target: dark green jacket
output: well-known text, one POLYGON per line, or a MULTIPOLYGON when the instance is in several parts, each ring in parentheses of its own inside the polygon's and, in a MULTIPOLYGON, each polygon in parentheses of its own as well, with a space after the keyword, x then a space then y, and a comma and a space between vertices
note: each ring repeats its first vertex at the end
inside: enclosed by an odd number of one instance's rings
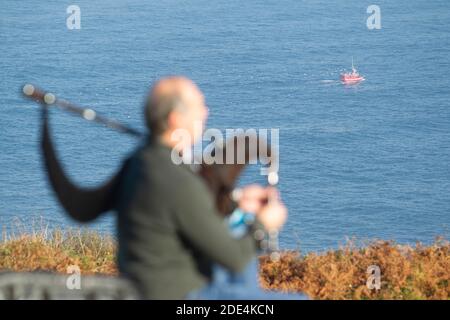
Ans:
MULTIPOLYGON (((240 272, 255 254, 257 244, 253 237, 253 232, 240 239, 236 239, 231 236, 222 216, 216 210, 212 195, 203 180, 186 165, 175 165, 171 159, 171 149, 157 142, 151 142, 139 149, 128 161, 124 171, 121 186, 117 193, 120 197, 118 203, 119 266, 120 272, 132 279, 137 285, 145 298, 154 299, 176 299, 183 298, 192 290, 199 289, 207 283, 211 275, 211 265, 217 263, 234 272, 240 272)), ((257 223, 252 228, 260 228, 261 224, 257 223)))
POLYGON ((156 142, 149 142, 138 150, 127 160, 118 173, 102 186, 91 189, 81 188, 71 182, 57 156, 50 134, 47 109, 43 108, 42 146, 45 165, 51 185, 60 203, 71 217, 81 222, 92 221, 105 212, 113 210, 118 212, 119 255, 118 260, 120 272, 133 280, 140 290, 144 298, 167 299, 184 298, 188 292, 200 288, 210 280, 212 263, 218 263, 232 271, 241 271, 256 253, 256 241, 251 237, 255 230, 262 227, 259 223, 255 223, 247 236, 238 240, 231 237, 223 218, 218 213, 213 202, 213 197, 201 178, 184 165, 175 165, 171 159, 171 149, 156 142))

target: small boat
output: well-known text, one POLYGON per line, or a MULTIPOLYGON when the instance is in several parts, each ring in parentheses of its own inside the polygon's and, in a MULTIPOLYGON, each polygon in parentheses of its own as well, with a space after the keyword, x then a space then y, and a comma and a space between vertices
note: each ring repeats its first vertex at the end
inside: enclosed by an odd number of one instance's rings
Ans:
POLYGON ((353 60, 353 56, 352 59, 352 72, 348 72, 341 74, 340 78, 342 83, 347 84, 355 84, 365 80, 365 78, 359 74, 355 67, 354 68, 353 60))

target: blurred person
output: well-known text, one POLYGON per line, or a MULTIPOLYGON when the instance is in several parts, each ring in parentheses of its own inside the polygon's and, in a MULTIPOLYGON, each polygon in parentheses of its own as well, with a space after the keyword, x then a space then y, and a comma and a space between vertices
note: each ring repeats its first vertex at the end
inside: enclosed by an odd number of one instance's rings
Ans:
POLYGON ((132 281, 145 299, 222 299, 239 298, 244 299, 271 298, 258 289, 256 256, 265 230, 279 230, 287 219, 287 210, 275 189, 254 185, 243 187, 242 197, 236 205, 248 216, 252 216, 243 233, 238 236, 234 235, 215 206, 214 197, 203 180, 185 164, 175 164, 172 158, 172 151, 183 154, 201 139, 202 132, 194 129, 194 122, 206 123, 208 112, 203 94, 191 80, 177 76, 162 79, 155 83, 148 96, 144 114, 150 134, 144 143, 128 157, 119 171, 110 181, 96 191, 79 189, 69 181, 57 159, 49 134, 47 108, 44 108, 43 144, 45 161, 51 183, 61 203, 72 218, 84 222, 91 221, 104 212, 111 210, 117 211, 118 249, 118 265, 120 273, 132 281), (191 138, 180 141, 173 138, 181 128, 191 138), (271 201, 263 201, 270 197, 271 201))

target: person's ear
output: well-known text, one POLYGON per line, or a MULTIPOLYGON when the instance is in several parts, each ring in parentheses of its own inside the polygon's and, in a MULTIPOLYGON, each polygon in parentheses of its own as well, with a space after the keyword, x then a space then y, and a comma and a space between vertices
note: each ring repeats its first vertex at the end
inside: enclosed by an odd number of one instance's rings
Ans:
POLYGON ((181 116, 178 112, 174 111, 170 112, 167 118, 167 124, 168 128, 174 130, 180 128, 182 128, 182 121, 181 116))

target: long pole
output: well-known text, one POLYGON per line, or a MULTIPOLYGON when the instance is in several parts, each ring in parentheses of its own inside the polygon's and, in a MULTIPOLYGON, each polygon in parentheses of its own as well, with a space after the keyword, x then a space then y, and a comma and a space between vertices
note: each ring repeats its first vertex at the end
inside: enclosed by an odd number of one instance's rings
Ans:
POLYGON ((24 96, 32 100, 49 106, 53 105, 58 107, 63 110, 68 111, 81 117, 86 120, 96 122, 104 125, 117 131, 139 137, 145 136, 142 132, 116 121, 97 114, 97 112, 90 108, 85 108, 81 107, 62 99, 57 98, 53 93, 44 91, 30 84, 25 84, 22 89, 24 96))

